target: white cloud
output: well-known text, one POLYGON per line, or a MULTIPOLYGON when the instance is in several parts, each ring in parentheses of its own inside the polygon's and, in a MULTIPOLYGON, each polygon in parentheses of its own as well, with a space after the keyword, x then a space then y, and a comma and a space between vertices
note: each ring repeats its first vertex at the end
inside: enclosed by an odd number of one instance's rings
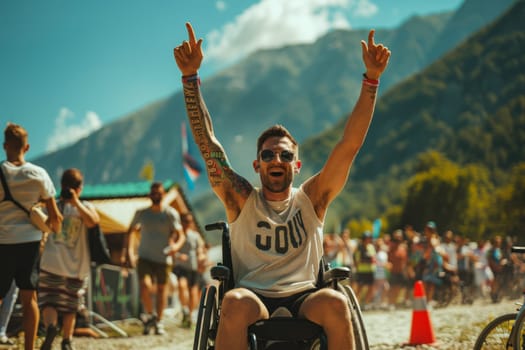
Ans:
POLYGON ((359 0, 355 2, 354 9, 354 14, 355 16, 368 18, 374 15, 378 12, 378 7, 373 3, 368 0, 359 0))
POLYGON ((217 10, 222 11, 226 9, 226 3, 224 1, 220 0, 218 1, 216 1, 216 6, 217 10))
POLYGON ((321 36, 334 29, 347 29, 351 27, 348 17, 353 16, 370 16, 377 12, 377 7, 368 0, 262 0, 248 8, 231 22, 219 29, 211 32, 206 36, 205 45, 205 58, 218 62, 222 65, 229 63, 259 49, 280 47, 287 44, 308 43, 313 42, 321 36))
POLYGON ((47 141, 46 151, 51 152, 74 143, 75 142, 87 136, 94 131, 98 130, 103 125, 98 115, 94 112, 88 111, 81 120, 76 120, 75 115, 72 111, 65 107, 62 107, 55 121, 55 128, 53 133, 47 141))

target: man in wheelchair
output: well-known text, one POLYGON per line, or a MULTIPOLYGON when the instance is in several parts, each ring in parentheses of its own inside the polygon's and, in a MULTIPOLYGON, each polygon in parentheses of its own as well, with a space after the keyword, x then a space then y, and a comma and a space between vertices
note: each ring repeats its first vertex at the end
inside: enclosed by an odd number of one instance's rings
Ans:
POLYGON ((354 341, 349 307, 344 295, 333 289, 316 287, 320 261, 322 257, 323 221, 329 205, 346 183, 352 163, 363 143, 372 119, 380 77, 388 63, 391 52, 383 45, 374 43, 374 30, 369 31, 368 42, 361 41, 363 60, 366 68, 359 98, 347 121, 342 137, 332 151, 322 169, 297 188, 292 186, 294 175, 300 173, 301 163, 298 154, 298 144, 291 134, 281 125, 272 126, 261 134, 257 142, 257 155, 253 163, 254 171, 260 175, 261 188, 254 187, 243 177, 235 172, 214 132, 210 116, 201 93, 198 72, 203 58, 202 39, 197 40, 191 25, 186 23, 189 39, 174 49, 174 57, 181 72, 187 113, 194 138, 206 163, 208 178, 214 192, 223 203, 231 234, 231 250, 235 287, 224 294, 215 346, 219 350, 247 349, 247 328, 258 320, 267 319, 278 307, 285 306, 293 316, 307 319, 321 326, 327 337, 328 349, 352 349, 354 341))

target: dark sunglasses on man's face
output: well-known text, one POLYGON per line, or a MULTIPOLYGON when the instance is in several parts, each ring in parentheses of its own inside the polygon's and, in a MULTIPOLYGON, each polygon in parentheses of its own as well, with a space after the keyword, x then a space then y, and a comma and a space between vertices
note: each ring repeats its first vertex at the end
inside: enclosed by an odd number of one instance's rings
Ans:
MULTIPOLYGON (((294 159, 294 153, 287 150, 282 150, 279 155, 280 159, 282 162, 286 162, 288 163, 293 161, 294 159)), ((261 151, 260 156, 262 161, 267 162, 271 162, 274 158, 276 154, 277 153, 267 149, 268 150, 265 150, 261 151)))

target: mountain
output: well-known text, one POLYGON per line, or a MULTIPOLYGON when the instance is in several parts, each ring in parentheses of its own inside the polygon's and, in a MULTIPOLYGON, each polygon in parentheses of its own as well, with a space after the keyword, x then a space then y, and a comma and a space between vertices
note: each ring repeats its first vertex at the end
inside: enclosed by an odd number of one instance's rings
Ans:
MULTIPOLYGON (((376 218, 401 201, 403 185, 413 175, 418 155, 429 150, 437 150, 458 164, 482 164, 491 170, 495 181, 503 173, 508 173, 512 166, 525 160, 525 77, 525 31, 521 25, 525 19, 525 1, 519 1, 495 22, 468 38, 458 47, 422 71, 395 85, 379 98, 373 122, 365 143, 353 166, 348 184, 330 208, 327 219, 327 229, 340 229, 339 225, 353 218, 376 218)), ((334 145, 340 139, 346 117, 342 117, 334 126, 302 142, 300 148, 303 165, 296 183, 300 183, 320 169, 334 145)), ((221 219, 222 205, 210 195, 198 199, 194 205, 207 221, 221 219)), ((390 74, 391 65, 385 75, 390 74)))
POLYGON ((438 58, 457 45, 458 45, 471 34, 479 30, 487 24, 495 20, 502 13, 502 9, 508 9, 512 4, 517 2, 517 0, 500 0, 496 1, 490 0, 472 0, 465 1, 453 15, 449 22, 435 41, 428 57, 429 61, 433 61, 438 58))
MULTIPOLYGON (((401 196, 401 185, 413 174, 414 162, 418 155, 429 150, 437 150, 459 165, 480 164, 491 170, 496 181, 499 175, 507 172, 516 164, 525 160, 525 71, 525 30, 522 24, 525 19, 525 1, 519 1, 498 20, 467 39, 459 46, 421 72, 398 84, 379 99, 373 122, 365 143, 353 167, 349 184, 332 207, 334 219, 345 221, 352 217, 365 217, 372 218, 383 213, 388 207, 398 203, 401 196)), ((312 174, 320 168, 334 144, 340 137, 345 119, 341 119, 333 128, 301 144, 303 163, 302 174, 303 178, 312 174)))
MULTIPOLYGON (((334 125, 351 109, 359 91, 363 69, 359 40, 367 38, 367 30, 340 30, 329 33, 310 45, 293 45, 273 50, 259 51, 233 66, 204 81, 202 85, 203 93, 212 116, 216 133, 224 146, 234 167, 242 174, 253 174, 250 165, 255 156, 255 140, 261 130, 274 123, 280 123, 292 130, 300 143, 317 134, 330 133, 334 125)), ((56 184, 64 168, 75 167, 82 169, 88 184, 136 181, 144 163, 153 162, 157 179, 183 180, 180 139, 180 124, 187 119, 182 94, 179 90, 171 96, 155 102, 104 127, 73 145, 31 161, 47 168, 56 184)), ((466 37, 474 27, 461 26, 455 12, 422 17, 415 16, 394 30, 376 29, 376 40, 387 44, 393 53, 388 73, 382 78, 381 92, 400 89, 398 83, 413 76, 430 63, 437 54, 433 53, 439 42, 453 46, 458 43, 444 35, 449 27, 457 28, 454 38, 466 37)), ((469 13, 477 18, 479 27, 490 20, 478 0, 467 0, 458 12, 468 6, 469 13)), ((506 1, 493 3, 491 15, 495 16, 506 8, 506 1)), ((200 191, 193 194, 210 192, 204 175, 197 184, 200 191)), ((382 148, 374 148, 359 157, 359 162, 366 163, 372 152, 381 152, 382 148)), ((373 133, 385 107, 381 98, 376 120, 371 131, 373 133)), ((207 210, 212 210, 211 200, 206 196, 200 201, 207 210)), ((393 105, 398 106, 395 98, 391 97, 393 105)), ((411 114, 404 111, 405 118, 411 114)), ((256 181, 254 174, 250 180, 256 181)))
MULTIPOLYGON (((313 134, 330 127, 350 108, 358 93, 363 69, 359 40, 367 37, 367 30, 351 31, 333 31, 311 45, 294 45, 272 50, 260 51, 203 82, 202 90, 213 119, 216 132, 234 165, 241 173, 250 174, 250 164, 255 155, 255 146, 253 141, 261 130, 274 123, 282 123, 295 132, 295 137, 300 141, 313 134)), ((58 180, 62 170, 68 167, 77 167, 84 170, 87 183, 127 182, 136 180, 142 166, 152 160, 158 178, 182 178, 180 135, 180 124, 187 119, 184 106, 182 92, 178 92, 169 97, 153 103, 113 123, 109 124, 75 144, 35 160, 50 171, 54 180, 58 180)), ((407 39, 415 43, 433 39, 437 34, 435 21, 444 23, 449 16, 441 15, 429 20, 410 21, 403 28, 410 27, 415 34, 407 39)), ((394 59, 392 65, 401 67, 397 73, 383 82, 385 87, 390 86, 423 66, 425 61, 416 53, 407 55, 408 59, 394 59)), ((389 30, 378 30, 375 38, 387 42, 392 35, 393 51, 397 45, 405 51, 403 40, 389 30)), ((426 50, 416 45, 414 50, 420 52, 426 50)), ((207 186, 204 179, 202 185, 207 186)))

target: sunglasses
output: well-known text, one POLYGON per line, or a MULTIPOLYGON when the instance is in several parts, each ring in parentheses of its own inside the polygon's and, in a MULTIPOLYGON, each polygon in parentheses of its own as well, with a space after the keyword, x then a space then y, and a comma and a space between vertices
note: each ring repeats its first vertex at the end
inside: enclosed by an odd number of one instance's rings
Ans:
MULTIPOLYGON (((267 162, 271 162, 275 157, 276 153, 269 149, 261 151, 260 156, 262 161, 267 162)), ((282 162, 286 162, 288 163, 293 161, 294 159, 294 153, 287 150, 284 150, 280 152, 279 157, 282 162)))

